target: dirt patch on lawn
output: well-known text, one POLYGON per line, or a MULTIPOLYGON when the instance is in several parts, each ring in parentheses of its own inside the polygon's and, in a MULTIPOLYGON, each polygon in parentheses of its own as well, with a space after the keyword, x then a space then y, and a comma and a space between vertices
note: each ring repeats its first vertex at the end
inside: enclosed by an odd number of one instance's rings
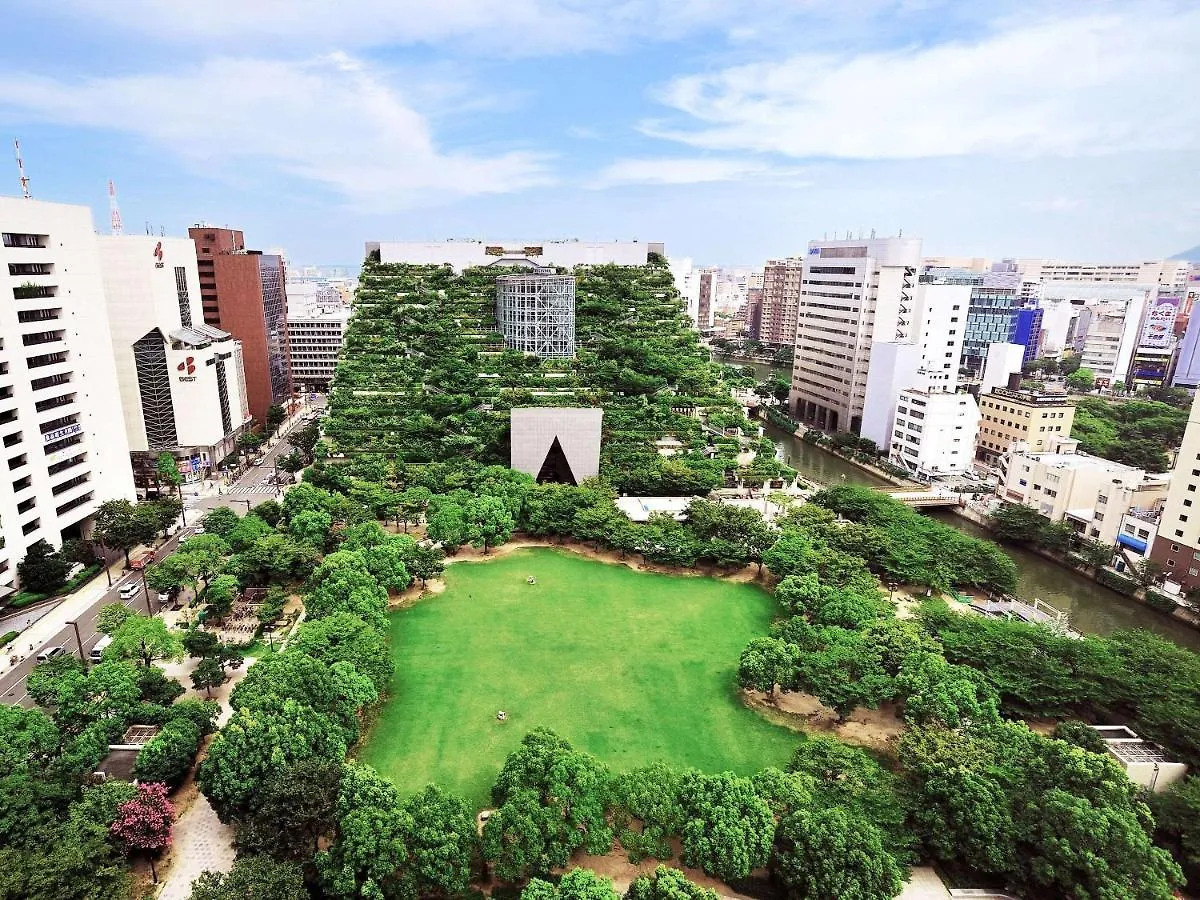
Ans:
POLYGON ((875 709, 858 707, 843 721, 839 723, 836 711, 824 705, 813 695, 801 692, 777 693, 772 699, 760 691, 743 691, 744 702, 773 722, 797 731, 830 734, 845 742, 879 751, 889 751, 907 726, 899 717, 896 704, 886 703, 875 709))
POLYGON ((636 864, 630 862, 623 851, 613 851, 604 855, 578 854, 572 858, 570 865, 562 871, 578 867, 591 869, 603 877, 611 878, 618 893, 623 895, 633 880, 642 875, 651 875, 660 864, 682 871, 691 882, 713 890, 720 896, 737 900, 754 900, 748 896, 736 892, 723 882, 706 874, 701 870, 683 866, 678 857, 679 848, 675 846, 676 858, 668 861, 648 859, 636 864))

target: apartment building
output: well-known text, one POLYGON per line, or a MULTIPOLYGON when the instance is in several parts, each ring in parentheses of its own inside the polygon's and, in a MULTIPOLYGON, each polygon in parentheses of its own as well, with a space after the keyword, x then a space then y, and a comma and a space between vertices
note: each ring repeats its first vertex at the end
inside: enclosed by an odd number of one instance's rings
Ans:
POLYGON ((993 270, 1017 271, 1023 283, 1031 285, 1052 281, 1095 282, 1110 282, 1157 285, 1170 289, 1181 289, 1185 286, 1189 265, 1188 261, 1170 259, 1128 263, 1083 263, 1049 259, 1022 258, 1018 259, 1006 259, 993 266, 993 270))
POLYGON ((41 539, 59 547, 64 539, 89 534, 90 519, 99 504, 110 499, 135 499, 125 429, 113 425, 121 407, 117 376, 109 342, 109 328, 99 259, 90 208, 16 198, 0 198, 0 459, 0 587, 14 584, 16 566, 30 545, 41 539))
POLYGON ((287 344, 285 266, 281 255, 246 250, 242 231, 200 225, 189 228, 189 237, 195 242, 203 318, 206 324, 231 334, 241 343, 250 413, 260 423, 265 421, 268 408, 273 405, 287 405, 292 398, 293 388, 287 344))
POLYGON ((864 240, 810 241, 804 263, 797 326, 790 406, 796 419, 824 430, 861 432, 872 346, 879 340, 905 344, 916 335, 915 318, 921 243, 919 239, 875 238, 864 240))
POLYGON ((171 453, 186 483, 204 480, 224 458, 236 452, 236 439, 251 424, 241 346, 231 334, 204 323, 195 246, 191 239, 128 235, 97 237, 109 324, 112 356, 115 362, 126 433, 138 496, 151 496, 160 489, 156 461, 162 452, 171 453))
POLYGON ((1166 498, 1151 549, 1150 557, 1164 567, 1169 582, 1168 587, 1176 586, 1186 592, 1200 587, 1200 392, 1193 400, 1184 435, 1173 468, 1171 488, 1166 498))
POLYGON ((917 479, 928 482, 943 476, 963 473, 971 468, 980 419, 980 412, 974 396, 968 393, 952 393, 909 388, 900 392, 898 396, 889 456, 893 463, 906 469, 917 479))
POLYGON ((976 448, 977 458, 994 465, 1015 444, 1020 443, 1026 446, 1029 452, 1036 454, 1049 452, 1052 441, 1070 436, 1075 410, 1063 394, 1036 393, 1010 388, 996 388, 979 398, 980 427, 976 448))
POLYGON ((714 310, 714 277, 717 270, 709 268, 700 270, 698 276, 698 291, 696 324, 698 329, 703 332, 712 327, 714 320, 713 314, 714 310))
POLYGON ((795 343, 796 335, 797 313, 803 281, 804 259, 788 258, 781 260, 770 260, 765 265, 762 277, 761 310, 759 314, 759 325, 756 339, 762 343, 777 346, 791 345, 795 343))
POLYGON ((1136 510, 1149 510, 1167 496, 1172 477, 1165 474, 1148 474, 1144 470, 1078 452, 1078 441, 1068 438, 1052 440, 1049 453, 1033 453, 1026 445, 1016 445, 1006 458, 1006 474, 1001 483, 1000 495, 1005 500, 1031 507, 1054 522, 1067 521, 1081 535, 1109 546, 1115 545, 1130 512, 1136 510))

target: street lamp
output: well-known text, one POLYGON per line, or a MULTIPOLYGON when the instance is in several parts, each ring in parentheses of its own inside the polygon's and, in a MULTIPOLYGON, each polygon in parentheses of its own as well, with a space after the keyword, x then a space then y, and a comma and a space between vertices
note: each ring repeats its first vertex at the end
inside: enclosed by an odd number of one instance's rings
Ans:
POLYGON ((87 662, 84 655, 82 641, 79 630, 78 625, 76 621, 70 621, 66 623, 73 627, 77 643, 78 653, 81 662, 86 670, 87 666, 87 662))

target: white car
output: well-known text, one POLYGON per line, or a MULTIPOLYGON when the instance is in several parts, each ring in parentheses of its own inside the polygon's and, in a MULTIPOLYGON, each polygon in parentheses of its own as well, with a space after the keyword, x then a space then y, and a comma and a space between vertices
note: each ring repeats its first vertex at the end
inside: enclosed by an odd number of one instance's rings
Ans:
POLYGON ((132 582, 122 586, 119 591, 119 595, 122 600, 128 600, 136 596, 140 589, 140 584, 136 582, 132 582))

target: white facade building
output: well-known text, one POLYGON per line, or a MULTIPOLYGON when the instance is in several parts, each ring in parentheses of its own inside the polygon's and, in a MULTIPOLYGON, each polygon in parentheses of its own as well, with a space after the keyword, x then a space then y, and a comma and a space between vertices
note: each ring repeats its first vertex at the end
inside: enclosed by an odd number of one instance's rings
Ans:
POLYGON ((996 388, 1008 387, 1011 375, 1021 373, 1026 348, 1022 345, 996 342, 989 344, 985 363, 980 382, 980 395, 987 394, 996 388))
POLYGON ((158 454, 171 452, 186 482, 199 481, 236 448, 236 440, 250 421, 240 343, 227 333, 204 323, 194 242, 190 239, 131 235, 97 237, 110 329, 111 351, 116 367, 126 434, 138 490, 144 494, 158 481, 154 476, 158 454))
POLYGON ((337 360, 344 341, 346 327, 350 316, 350 309, 346 307, 324 307, 304 312, 288 312, 287 323, 292 374, 297 391, 323 391, 327 390, 335 372, 337 360))
POLYGON ((505 259, 529 259, 542 266, 571 268, 578 265, 616 264, 621 265, 646 265, 651 252, 665 257, 665 245, 660 242, 617 241, 609 242, 570 240, 548 241, 517 241, 452 240, 431 242, 406 242, 394 241, 368 242, 366 248, 368 255, 378 250, 380 262, 436 265, 450 264, 456 272, 469 267, 502 264, 505 259))
POLYGON ((911 343, 918 330, 915 321, 921 241, 917 239, 875 238, 864 240, 811 241, 808 246, 799 301, 790 405, 798 419, 825 431, 861 431, 872 347, 877 342, 911 343))
POLYGON ((977 403, 971 394, 911 389, 899 392, 891 444, 890 459, 894 464, 904 467, 920 480, 929 481, 942 476, 964 473, 971 468, 981 418, 977 403))
POLYGON ((1171 289, 1180 289, 1185 285, 1189 263, 1184 260, 1165 259, 1133 263, 1082 263, 1048 259, 1021 258, 1004 260, 993 268, 1005 266, 1020 273, 1023 283, 1032 284, 1055 281, 1094 283, 1103 282, 1143 284, 1155 285, 1171 289))
POLYGON ((1082 535, 1110 546, 1114 545, 1131 510, 1150 510, 1166 498, 1170 483, 1170 474, 1148 474, 1144 470, 1079 452, 1077 439, 1064 438, 1052 441, 1053 453, 1028 453, 1026 444, 1016 443, 1005 459, 1005 474, 999 489, 1002 499, 1030 507, 1055 522, 1066 520, 1082 535))
POLYGON ((929 392, 954 392, 957 388, 959 366, 971 293, 970 285, 921 282, 918 286, 915 303, 910 312, 899 316, 899 325, 909 330, 909 337, 903 341, 876 341, 872 346, 860 434, 885 449, 893 444, 892 434, 899 393, 903 390, 912 389, 929 392))
POLYGON ((91 515, 104 500, 135 497, 126 432, 114 422, 122 407, 108 336, 109 324, 90 208, 15 198, 0 198, 0 443, 4 464, 0 466, 0 586, 13 585, 16 567, 29 546, 41 538, 58 547, 65 538, 89 533, 91 515))

